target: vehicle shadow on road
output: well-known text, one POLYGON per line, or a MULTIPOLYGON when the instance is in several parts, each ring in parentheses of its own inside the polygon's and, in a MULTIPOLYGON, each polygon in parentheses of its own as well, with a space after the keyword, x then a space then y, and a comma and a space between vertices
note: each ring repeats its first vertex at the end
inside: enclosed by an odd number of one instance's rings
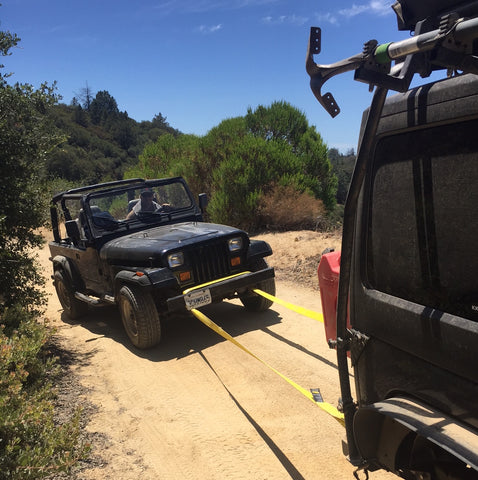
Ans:
MULTIPOLYGON (((110 338, 119 343, 136 355, 154 362, 183 358, 193 353, 226 341, 225 339, 202 323, 190 313, 178 314, 166 319, 162 322, 162 338, 160 344, 150 349, 144 350, 138 349, 132 345, 123 327, 118 310, 113 307, 91 308, 86 316, 78 320, 72 321, 62 312, 62 322, 73 325, 80 325, 94 335, 87 342, 93 342, 103 337, 110 338)), ((205 307, 200 310, 220 327, 233 337, 255 330, 263 330, 281 321, 281 316, 276 312, 272 310, 261 312, 249 312, 244 307, 228 302, 223 302, 205 307)))
POLYGON ((266 333, 280 341, 306 354, 335 369, 338 370, 337 365, 326 358, 308 349, 303 346, 284 337, 271 330, 266 327, 263 331, 266 333))

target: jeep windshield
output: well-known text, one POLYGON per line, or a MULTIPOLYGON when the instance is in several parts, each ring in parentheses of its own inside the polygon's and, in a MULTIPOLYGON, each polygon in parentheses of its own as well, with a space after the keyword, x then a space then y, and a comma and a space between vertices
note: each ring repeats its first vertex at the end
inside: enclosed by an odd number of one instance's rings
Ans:
POLYGON ((119 188, 106 191, 92 193, 87 196, 85 206, 90 212, 92 227, 96 236, 122 228, 131 228, 140 227, 145 224, 151 225, 173 220, 177 221, 184 217, 190 216, 195 208, 193 200, 182 182, 178 180, 166 182, 149 182, 145 185, 119 188))

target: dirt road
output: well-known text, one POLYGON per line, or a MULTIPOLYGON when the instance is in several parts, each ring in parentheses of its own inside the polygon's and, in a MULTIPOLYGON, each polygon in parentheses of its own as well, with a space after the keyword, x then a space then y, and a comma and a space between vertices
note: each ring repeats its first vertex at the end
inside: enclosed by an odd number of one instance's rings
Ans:
MULTIPOLYGON (((86 428, 98 434, 98 442, 93 442, 93 454, 101 459, 94 467, 81 471, 81 478, 122 480, 215 479, 353 479, 353 468, 345 459, 340 448, 345 431, 340 424, 268 368, 190 316, 177 318, 164 325, 162 345, 144 353, 131 347, 115 309, 94 309, 79 323, 72 323, 65 318, 50 282, 48 282, 49 302, 47 315, 56 327, 63 346, 75 353, 76 362, 72 367, 86 389, 85 399, 96 407, 86 428)), ((319 387, 325 400, 335 405, 339 395, 335 353, 327 348, 321 323, 299 315, 275 304, 270 311, 259 314, 247 313, 238 302, 225 302, 203 309, 204 313, 260 358, 306 389, 319 387)), ((278 279, 276 296, 310 309, 320 311, 318 291, 278 279)), ((48 275, 51 268, 46 247, 40 259, 48 275)), ((386 478, 381 474, 372 474, 373 479, 386 478)))

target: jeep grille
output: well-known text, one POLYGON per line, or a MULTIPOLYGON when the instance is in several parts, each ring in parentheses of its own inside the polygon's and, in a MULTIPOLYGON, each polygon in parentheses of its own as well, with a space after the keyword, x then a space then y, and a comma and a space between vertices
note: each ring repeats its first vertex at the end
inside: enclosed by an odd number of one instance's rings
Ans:
POLYGON ((231 271, 227 245, 223 242, 212 245, 204 245, 189 252, 189 256, 191 263, 194 279, 196 284, 200 284, 223 277, 230 275, 231 271))

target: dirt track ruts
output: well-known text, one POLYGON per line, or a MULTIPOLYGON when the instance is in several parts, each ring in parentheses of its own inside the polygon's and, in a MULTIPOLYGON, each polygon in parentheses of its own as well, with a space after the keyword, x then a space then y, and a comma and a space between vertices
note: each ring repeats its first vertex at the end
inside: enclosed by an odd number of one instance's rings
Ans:
MULTIPOLYGON (((147 351, 139 351, 130 346, 115 308, 93 310, 79 323, 65 319, 50 280, 46 288, 50 294, 47 316, 58 329, 58 341, 79 360, 69 367, 81 382, 80 398, 93 406, 86 429, 91 433, 94 461, 88 468, 76 473, 78 479, 140 480, 195 479, 353 479, 353 468, 342 455, 341 442, 345 433, 343 427, 290 385, 262 364, 209 329, 192 316, 183 315, 164 325, 162 345, 147 351)), ((238 301, 204 307, 204 313, 260 358, 306 389, 319 387, 325 400, 335 405, 339 395, 335 353, 327 347, 322 324, 274 304, 271 310, 259 314, 247 313, 238 301)), ((277 296, 310 309, 320 311, 320 300, 318 292, 295 283, 277 280, 277 296)), ((51 268, 47 246, 39 255, 48 277, 51 268)), ((397 478, 381 473, 372 473, 372 478, 397 478)))

